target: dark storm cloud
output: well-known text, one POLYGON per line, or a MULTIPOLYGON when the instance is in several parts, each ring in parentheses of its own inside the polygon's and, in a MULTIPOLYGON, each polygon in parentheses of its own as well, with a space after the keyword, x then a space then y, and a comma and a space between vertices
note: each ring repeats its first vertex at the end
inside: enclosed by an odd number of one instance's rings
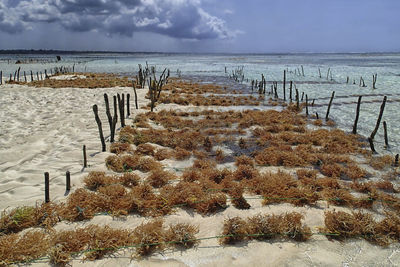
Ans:
POLYGON ((223 20, 211 15, 201 8, 201 0, 33 0, 29 1, 25 0, 17 2, 16 0, 0 0, 0 31, 19 32, 36 22, 56 23, 68 30, 77 32, 94 31, 103 32, 110 36, 115 35, 132 36, 134 32, 153 32, 177 38, 190 39, 227 39, 235 36, 235 32, 228 31, 223 20), (5 13, 10 14, 7 18, 5 13))

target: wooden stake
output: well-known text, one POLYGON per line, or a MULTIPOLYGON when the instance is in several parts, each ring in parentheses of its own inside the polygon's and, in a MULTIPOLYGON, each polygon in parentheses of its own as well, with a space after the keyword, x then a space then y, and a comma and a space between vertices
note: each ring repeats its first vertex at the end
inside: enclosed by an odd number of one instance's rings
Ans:
POLYGON ((315 101, 315 99, 314 98, 311 105, 313 108, 315 101))
POLYGON ((26 72, 24 70, 24 80, 26 84, 27 81, 26 72))
POLYGON ((19 67, 17 71, 17 80, 19 83, 20 79, 20 71, 21 67, 19 67))
POLYGON ((110 130, 110 141, 111 143, 114 142, 114 136, 112 135, 113 127, 112 118, 110 110, 109 102, 108 97, 108 96, 105 92, 104 97, 106 109, 106 115, 108 119, 110 130))
POLYGON ((386 121, 383 121, 384 132, 385 148, 387 149, 389 148, 388 137, 387 130, 387 126, 386 121))
POLYGON ((306 93, 306 115, 308 116, 309 115, 308 104, 308 96, 306 93))
POLYGON ((335 91, 333 91, 331 97, 328 107, 326 115, 326 120, 330 119, 329 118, 329 114, 331 106, 335 93, 335 91))
POLYGON ((303 65, 301 65, 302 74, 303 78, 305 76, 304 71, 303 65))
POLYGON ((283 85, 283 89, 284 101, 286 101, 286 70, 284 70, 283 85))
POLYGON ((292 91, 293 81, 290 81, 290 89, 289 87, 290 91, 290 102, 292 102, 292 91))
POLYGON ((130 95, 128 92, 127 97, 127 103, 126 101, 127 107, 127 117, 131 116, 130 115, 130 95))
POLYGON ((118 120, 117 101, 117 97, 115 96, 113 96, 114 115, 113 116, 112 123, 111 140, 115 141, 114 140, 115 136, 116 127, 118 120))
POLYGON ((399 166, 399 154, 396 154, 395 159, 394 166, 397 167, 399 166))
POLYGON ((373 139, 370 137, 368 139, 370 146, 371 150, 373 153, 377 153, 374 147, 373 139))
POLYGON ((319 119, 319 115, 316 111, 316 118, 319 119))
POLYGON ((83 145, 83 161, 84 159, 83 163, 84 161, 83 166, 85 168, 87 168, 87 156, 86 149, 86 145, 83 145))
POLYGON ((0 85, 4 84, 3 83, 3 78, 2 80, 3 73, 4 72, 0 71, 0 85))
POLYGON ((302 102, 303 102, 304 96, 304 92, 302 92, 301 101, 302 102))
POLYGON ((350 83, 349 82, 349 76, 347 76, 346 84, 350 83))
POLYGON ((322 78, 320 68, 318 68, 319 74, 319 78, 322 78))
POLYGON ((355 134, 357 133, 357 127, 359 116, 360 111, 360 107, 362 96, 359 96, 357 105, 356 114, 355 120, 354 122, 353 129, 352 133, 355 134))
POLYGON ((106 144, 105 142, 103 133, 102 128, 102 124, 98 114, 98 109, 97 105, 93 105, 93 111, 95 115, 95 119, 97 123, 100 137, 101 142, 102 146, 102 152, 105 152, 106 150, 106 144))
POLYGON ((299 93, 297 88, 296 91, 296 105, 298 112, 300 110, 299 97, 299 93))
POLYGON ((32 69, 31 71, 31 82, 33 82, 34 81, 32 69))
POLYGON ((123 98, 121 98, 120 94, 117 94, 118 104, 119 111, 120 115, 120 121, 122 129, 124 126, 125 128, 124 117, 124 107, 123 98))
POLYGON ((328 68, 327 75, 327 80, 329 80, 329 76, 330 68, 328 68))
POLYGON ((371 132, 370 138, 373 140, 379 128, 380 124, 383 114, 387 98, 387 96, 384 96, 383 102, 382 102, 379 115, 378 118, 375 128, 372 133, 371 132))
POLYGON ((70 176, 70 172, 68 170, 66 173, 66 189, 67 193, 69 190, 70 192, 71 186, 70 180, 71 180, 70 176))
POLYGON ((50 201, 49 186, 49 173, 47 172, 44 173, 45 179, 45 203, 49 203, 50 201))
POLYGON ((135 105, 136 109, 138 109, 137 94, 135 86, 135 83, 133 83, 133 86, 135 98, 135 105))

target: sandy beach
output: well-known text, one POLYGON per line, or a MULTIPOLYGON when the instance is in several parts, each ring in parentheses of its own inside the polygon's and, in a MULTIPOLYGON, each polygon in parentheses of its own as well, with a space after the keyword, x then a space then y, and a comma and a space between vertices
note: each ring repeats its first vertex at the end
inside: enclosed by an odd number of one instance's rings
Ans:
MULTIPOLYGON (((105 159, 113 154, 108 152, 110 143, 107 141, 107 152, 101 152, 101 146, 92 108, 93 103, 98 105, 106 140, 109 139, 109 130, 104 107, 104 92, 110 97, 119 93, 131 93, 131 116, 126 121, 126 125, 132 125, 135 116, 148 111, 144 109, 135 110, 133 106, 133 89, 120 87, 88 89, 76 88, 40 88, 10 84, 0 86, 0 121, 0 210, 24 206, 32 206, 44 200, 44 172, 50 172, 50 200, 56 203, 66 201, 69 195, 84 186, 83 180, 91 171, 103 171, 109 174, 114 173, 105 166, 105 159), (72 190, 68 195, 65 191, 65 171, 71 172, 72 190), (87 146, 88 168, 83 168, 82 145, 87 146)), ((122 249, 110 256, 94 261, 82 261, 81 255, 69 262, 73 266, 268 266, 400 266, 400 247, 398 242, 385 248, 368 242, 362 239, 350 239, 343 242, 328 240, 324 235, 314 234, 307 242, 300 242, 282 240, 260 241, 245 241, 232 245, 220 245, 218 238, 202 239, 197 247, 184 250, 168 249, 160 253, 157 252, 140 260, 131 258, 132 250, 122 249)), ((310 228, 312 233, 317 233, 324 225, 324 211, 339 211, 352 212, 353 208, 330 205, 325 201, 318 200, 315 205, 298 207, 288 203, 281 203, 262 205, 261 199, 252 199, 252 195, 245 193, 251 208, 246 210, 241 210, 230 205, 224 210, 208 216, 178 208, 174 213, 163 216, 165 226, 176 223, 188 223, 199 227, 198 238, 215 237, 221 235, 224 220, 237 216, 246 218, 259 214, 282 214, 294 211, 304 215, 303 223, 310 228)), ((54 231, 71 230, 91 225, 108 226, 114 228, 132 229, 153 219, 137 215, 129 215, 123 218, 116 218, 106 215, 99 215, 90 220, 75 222, 61 221, 54 226, 54 231)), ((156 111, 164 110, 185 111, 212 109, 213 107, 182 106, 175 104, 157 104, 156 111)), ((191 157, 182 161, 167 159, 160 161, 164 167, 169 169, 190 167, 195 159, 191 157)), ((278 168, 289 173, 295 173, 295 168, 270 166, 260 168, 261 172, 276 172, 278 168)), ((138 89, 138 103, 141 108, 150 102, 145 97, 148 89, 138 89)), ((32 266, 49 266, 49 261, 45 259, 32 262, 32 266)), ((218 165, 218 169, 227 168, 236 169, 232 162, 218 165)), ((382 213, 366 210, 377 220, 383 219, 382 213)), ((373 177, 380 177, 380 171, 373 171, 373 177)), ((134 170, 141 178, 146 176, 139 171, 134 170)), ((180 175, 180 171, 175 172, 180 175)))

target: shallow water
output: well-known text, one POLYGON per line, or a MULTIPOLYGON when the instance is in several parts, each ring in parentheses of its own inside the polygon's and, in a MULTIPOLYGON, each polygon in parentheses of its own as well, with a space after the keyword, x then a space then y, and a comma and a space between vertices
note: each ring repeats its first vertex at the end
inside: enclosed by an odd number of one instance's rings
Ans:
MULTIPOLYGON (((165 67, 171 69, 171 75, 176 76, 178 68, 183 76, 202 80, 204 82, 224 84, 232 89, 250 92, 250 83, 246 80, 259 79, 263 73, 267 81, 267 92, 272 81, 283 81, 283 70, 288 70, 286 80, 294 82, 300 93, 305 92, 310 100, 315 99, 315 106, 309 109, 311 114, 319 113, 320 117, 324 118, 331 93, 335 90, 335 96, 329 117, 334 119, 339 127, 347 131, 351 131, 355 115, 358 95, 363 95, 358 129, 360 134, 369 136, 375 126, 382 100, 385 94, 388 98, 382 121, 386 121, 388 126, 390 148, 389 152, 400 153, 400 119, 398 112, 400 105, 400 54, 298 54, 266 55, 226 55, 152 54, 138 54, 128 53, 122 54, 102 53, 90 54, 61 55, 62 60, 55 63, 55 55, 0 55, 0 68, 5 78, 14 73, 17 68, 21 66, 21 72, 40 71, 48 70, 56 66, 71 66, 75 63, 75 71, 110 72, 131 76, 136 75, 138 64, 146 65, 146 61, 150 64, 155 66, 160 73, 165 67), (245 80, 242 85, 226 77, 239 66, 243 66, 245 80), (45 59, 49 62, 16 65, 14 61, 25 58, 32 58, 45 59), (374 73, 378 73, 377 84, 377 89, 372 89, 372 77, 374 73), (360 75, 364 78, 366 87, 359 87, 360 75), (304 76, 298 75, 301 70, 303 64, 304 76), (350 76, 350 83, 346 84, 346 77, 350 76), (328 67, 332 74, 327 78, 328 67), (318 69, 320 69, 322 78, 320 78, 318 69), (225 66, 228 73, 225 73, 225 66)), ((377 150, 383 152, 383 128, 381 126, 375 139, 377 150)), ((278 83, 278 94, 282 97, 282 83, 278 83)), ((287 98, 289 92, 287 83, 287 98)))

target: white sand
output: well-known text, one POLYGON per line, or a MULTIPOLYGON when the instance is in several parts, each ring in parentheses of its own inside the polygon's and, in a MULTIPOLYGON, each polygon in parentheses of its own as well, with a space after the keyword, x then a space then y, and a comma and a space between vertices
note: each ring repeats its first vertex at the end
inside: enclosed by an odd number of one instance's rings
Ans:
MULTIPOLYGON (((51 182, 51 200, 56 201, 65 199, 65 171, 71 171, 73 189, 83 186, 81 180, 91 170, 106 170, 104 160, 110 153, 102 153, 97 128, 92 110, 92 104, 98 104, 105 135, 109 135, 108 123, 105 116, 103 95, 106 91, 110 97, 117 93, 131 93, 131 103, 133 114, 133 91, 128 88, 94 89, 42 89, 13 85, 0 86, 0 209, 25 205, 34 205, 36 201, 42 201, 44 197, 44 171, 50 172, 51 182), (82 147, 85 143, 87 147, 89 168, 82 170, 82 147)), ((161 254, 156 254, 141 261, 131 260, 129 251, 119 251, 115 256, 92 262, 81 262, 78 258, 70 263, 74 266, 234 266, 400 266, 400 248, 398 244, 385 248, 374 246, 362 240, 348 241, 342 243, 328 241, 324 236, 314 235, 310 241, 304 243, 275 241, 269 242, 259 242, 255 241, 232 246, 219 246, 217 239, 202 240, 198 248, 182 251, 167 251, 161 254)), ((319 202, 316 207, 295 207, 289 204, 262 206, 260 200, 248 200, 252 206, 250 210, 241 211, 231 206, 224 211, 212 216, 205 216, 180 210, 176 213, 165 217, 165 224, 185 222, 200 226, 199 238, 221 235, 223 222, 227 218, 237 216, 246 217, 260 213, 267 214, 281 214, 289 211, 297 211, 305 215, 305 223, 315 232, 325 224, 323 214, 327 207, 325 202, 319 202)), ((55 229, 67 229, 86 226, 90 224, 108 225, 118 228, 132 228, 149 219, 136 216, 128 216, 126 220, 116 220, 109 216, 96 216, 92 221, 73 223, 62 222, 56 225, 55 229)), ((138 90, 141 106, 148 102, 144 98, 145 90, 138 90)), ((38 266, 48 266, 48 263, 34 263, 38 266)), ((163 163, 176 167, 171 160, 163 163)), ((168 109, 173 107, 177 105, 168 105, 168 109)), ((183 167, 188 162, 181 162, 183 167)))

